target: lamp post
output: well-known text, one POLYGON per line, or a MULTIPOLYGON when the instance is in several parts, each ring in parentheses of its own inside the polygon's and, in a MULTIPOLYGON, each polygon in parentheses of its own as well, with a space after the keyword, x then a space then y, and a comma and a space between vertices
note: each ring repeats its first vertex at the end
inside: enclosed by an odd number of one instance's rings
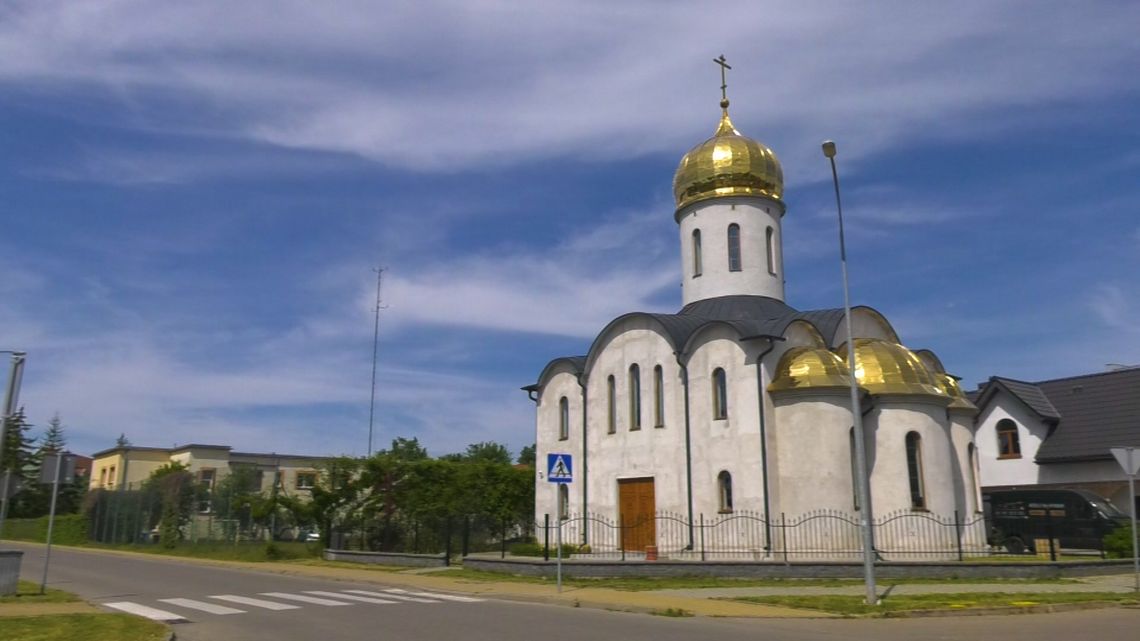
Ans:
POLYGON ((863 541, 863 558, 866 593, 865 602, 869 605, 879 604, 874 573, 874 556, 869 483, 866 464, 866 455, 861 406, 856 376, 856 362, 849 293, 844 229, 839 184, 835 160, 836 144, 829 140, 822 143, 823 155, 830 160, 837 208, 840 252, 841 260, 845 326, 846 330, 851 404, 856 458, 858 493, 860 504, 860 525, 863 541))
POLYGON ((5 470, 3 454, 7 437, 8 420, 16 411, 26 353, 22 351, 12 350, 0 350, 0 353, 6 353, 11 355, 11 368, 5 391, 3 406, 0 409, 0 477, 0 532, 1 538, 7 510, 11 483, 11 470, 5 470))

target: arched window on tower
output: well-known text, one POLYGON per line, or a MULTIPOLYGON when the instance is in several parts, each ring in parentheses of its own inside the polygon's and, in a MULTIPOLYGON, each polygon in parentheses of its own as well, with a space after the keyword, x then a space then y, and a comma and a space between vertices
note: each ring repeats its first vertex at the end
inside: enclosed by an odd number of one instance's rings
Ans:
POLYGON ((638 364, 632 364, 629 369, 629 391, 630 413, 630 424, 629 429, 632 431, 641 429, 640 377, 640 372, 638 364))
POLYGON ((654 420, 654 426, 659 428, 664 426, 664 391, 663 370, 662 366, 658 365, 654 367, 654 411, 655 415, 654 420))
POLYGON ((740 237, 740 226, 734 223, 729 225, 727 233, 728 249, 728 265, 729 271, 742 271, 740 237))
POLYGON ((608 403, 607 424, 607 429, 608 433, 612 434, 616 432, 617 412, 616 405, 616 385, 614 376, 610 375, 607 380, 607 399, 608 403))
POLYGON ((975 445, 971 443, 967 447, 969 469, 970 473, 970 490, 974 498, 974 510, 981 513, 983 504, 981 494, 980 478, 977 453, 975 445))
POLYGON ((1003 419, 998 422, 996 429, 999 447, 999 459, 1021 458, 1020 446, 1018 429, 1016 423, 1009 419, 1003 419))
POLYGON ((693 278, 702 275, 702 261, 701 238, 701 234, 699 228, 692 231, 692 249, 693 271, 693 278))
POLYGON ((722 471, 718 474, 719 510, 720 513, 731 513, 733 509, 732 481, 730 473, 726 471, 722 471))
POLYGON ((564 440, 568 439, 569 433, 569 411, 568 398, 564 396, 560 398, 559 407, 560 412, 559 425, 559 439, 564 440))
POLYGON ((775 241, 774 240, 775 233, 773 227, 767 227, 766 232, 767 268, 770 274, 776 275, 775 241))
POLYGON ((921 444, 921 436, 916 432, 909 432, 906 436, 905 442, 906 446, 906 456, 912 509, 926 509, 921 444))
POLYGON ((569 518, 569 497, 568 486, 565 484, 558 484, 558 518, 561 520, 565 520, 569 518))
POLYGON ((727 385, 725 372, 721 367, 714 370, 712 377, 713 418, 719 420, 727 418, 727 385))
POLYGON ((859 495, 860 493, 859 483, 858 463, 855 434, 853 427, 849 429, 849 451, 850 467, 853 496, 853 504, 855 511, 860 509, 859 495))

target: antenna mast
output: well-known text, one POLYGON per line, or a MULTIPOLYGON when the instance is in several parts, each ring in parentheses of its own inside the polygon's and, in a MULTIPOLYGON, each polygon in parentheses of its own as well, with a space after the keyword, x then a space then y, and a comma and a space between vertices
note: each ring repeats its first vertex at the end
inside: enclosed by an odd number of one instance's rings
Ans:
POLYGON ((367 454, 370 459, 372 454, 373 444, 373 433, 377 367, 379 324, 380 312, 382 308, 381 303, 381 293, 383 272, 387 270, 381 267, 372 269, 377 275, 376 298, 376 303, 374 313, 374 337, 372 367, 371 390, 368 441, 367 454))

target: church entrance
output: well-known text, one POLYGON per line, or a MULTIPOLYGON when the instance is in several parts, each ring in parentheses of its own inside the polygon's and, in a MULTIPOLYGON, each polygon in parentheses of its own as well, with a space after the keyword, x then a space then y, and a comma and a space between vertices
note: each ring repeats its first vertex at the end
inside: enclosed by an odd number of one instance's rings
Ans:
POLYGON ((621 535, 622 548, 627 551, 645 552, 646 546, 656 545, 655 520, 655 494, 653 478, 637 478, 635 479, 619 479, 619 518, 622 526, 621 535))

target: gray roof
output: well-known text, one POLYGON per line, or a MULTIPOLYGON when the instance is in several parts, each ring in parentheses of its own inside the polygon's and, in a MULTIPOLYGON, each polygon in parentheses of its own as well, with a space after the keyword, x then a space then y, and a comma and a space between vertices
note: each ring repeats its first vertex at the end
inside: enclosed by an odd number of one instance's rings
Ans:
POLYGON ((1061 416, 1041 387, 1037 384, 1000 377, 991 377, 989 383, 979 396, 978 403, 985 404, 999 389, 1003 389, 1019 400, 1029 409, 1043 419, 1052 422, 1059 420, 1061 416))
POLYGON ((1039 462, 1057 462, 1112 458, 1108 448, 1124 445, 1140 446, 1140 367, 1041 382, 1036 385, 1047 397, 1060 416, 1059 423, 1039 449, 1035 459, 1039 462))

